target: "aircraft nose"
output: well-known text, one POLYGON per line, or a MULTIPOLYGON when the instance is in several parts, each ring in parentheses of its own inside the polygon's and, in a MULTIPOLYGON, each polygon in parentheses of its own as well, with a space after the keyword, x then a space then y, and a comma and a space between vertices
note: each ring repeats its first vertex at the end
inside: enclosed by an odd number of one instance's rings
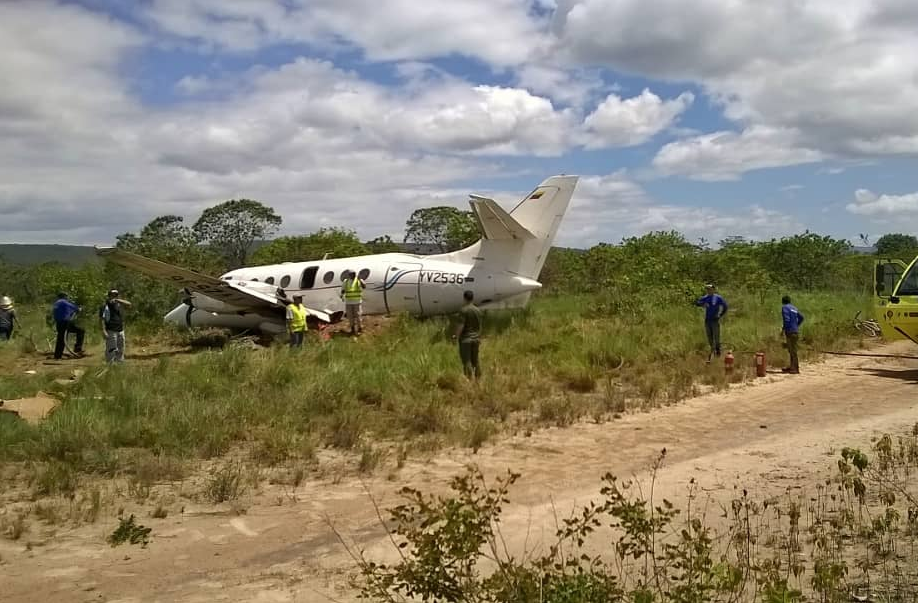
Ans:
POLYGON ((164 323, 178 325, 176 326, 187 327, 187 314, 188 306, 185 304, 180 304, 164 316, 164 323))

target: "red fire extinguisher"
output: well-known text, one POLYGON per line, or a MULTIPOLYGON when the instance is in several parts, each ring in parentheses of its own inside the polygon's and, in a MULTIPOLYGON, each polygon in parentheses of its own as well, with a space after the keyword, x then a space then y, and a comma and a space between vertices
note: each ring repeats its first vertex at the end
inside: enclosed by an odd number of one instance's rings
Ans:
POLYGON ((766 361, 765 352, 760 351, 755 353, 755 361, 756 377, 764 377, 766 374, 766 361))
POLYGON ((732 373, 734 365, 734 356, 732 351, 727 351, 724 357, 724 363, 725 373, 729 374, 732 373))

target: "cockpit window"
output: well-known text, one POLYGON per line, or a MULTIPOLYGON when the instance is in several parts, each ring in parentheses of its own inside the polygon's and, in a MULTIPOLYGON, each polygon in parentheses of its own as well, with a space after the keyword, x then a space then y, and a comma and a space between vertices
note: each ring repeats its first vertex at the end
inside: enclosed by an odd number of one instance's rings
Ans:
POLYGON ((265 283, 274 285, 275 280, 276 279, 272 276, 265 278, 265 283))
POLYGON ((918 295, 918 262, 915 262, 900 283, 896 291, 895 295, 899 296, 908 295, 918 295))

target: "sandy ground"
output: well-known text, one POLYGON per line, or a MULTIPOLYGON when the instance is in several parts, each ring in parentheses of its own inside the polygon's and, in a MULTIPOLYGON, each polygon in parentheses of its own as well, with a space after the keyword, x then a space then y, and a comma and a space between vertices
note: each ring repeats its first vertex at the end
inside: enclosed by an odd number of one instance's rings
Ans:
MULTIPOLYGON (((371 554, 385 559, 393 554, 378 521, 368 492, 385 508, 401 485, 439 490, 469 462, 477 463, 488 476, 511 470, 523 473, 504 516, 504 530, 512 547, 532 549, 554 531, 554 513, 564 514, 598 494, 600 476, 608 471, 621 477, 646 477, 649 466, 665 446, 668 458, 657 480, 659 492, 678 495, 693 476, 712 501, 727 501, 740 486, 755 496, 768 496, 800 488, 815 477, 829 475, 841 446, 867 446, 876 434, 902 432, 917 422, 916 389, 918 361, 841 356, 805 367, 800 376, 770 375, 750 386, 741 386, 647 413, 630 415, 606 424, 582 424, 499 440, 476 453, 448 450, 427 459, 410 460, 392 481, 383 468, 373 480, 346 479, 306 482, 295 491, 296 501, 279 487, 265 486, 242 515, 188 506, 183 513, 162 519, 142 518, 141 522, 153 528, 150 547, 109 547, 104 540, 115 524, 109 515, 92 525, 61 532, 27 550, 23 541, 0 541, 0 598, 4 601, 88 601, 129 602, 180 601, 313 602, 354 600, 346 582, 354 566, 330 529, 329 522, 371 554)), ((875 353, 915 354, 914 344, 900 342, 874 348, 875 353)))

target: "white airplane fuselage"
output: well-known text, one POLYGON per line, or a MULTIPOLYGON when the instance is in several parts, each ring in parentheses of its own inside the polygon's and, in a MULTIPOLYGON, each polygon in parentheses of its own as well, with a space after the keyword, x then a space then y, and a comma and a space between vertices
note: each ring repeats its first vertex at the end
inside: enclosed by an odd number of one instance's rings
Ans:
MULTIPOLYGON (((432 315, 452 313, 462 308, 464 291, 473 291, 476 303, 484 307, 498 307, 512 298, 529 293, 542 287, 538 281, 503 271, 491 272, 479 265, 432 259, 409 254, 390 253, 307 262, 295 262, 242 268, 225 273, 221 278, 266 293, 273 293, 281 288, 288 299, 301 294, 305 306, 317 308, 343 307, 340 295, 344 276, 351 270, 356 271, 367 284, 363 294, 362 312, 366 315, 379 315, 405 313, 416 315, 432 315)), ((165 316, 166 322, 189 327, 212 326, 254 329, 277 333, 285 330, 283 318, 268 312, 247 311, 197 292, 192 297, 192 306, 182 303, 165 316)))
POLYGON ((365 283, 362 310, 367 315, 407 313, 415 315, 451 314, 462 308, 464 291, 473 291, 476 304, 485 309, 521 307, 526 305, 532 292, 542 287, 537 279, 575 189, 578 177, 561 175, 548 178, 508 212, 491 199, 474 195, 470 203, 483 238, 464 249, 432 256, 392 253, 238 268, 221 276, 219 280, 128 253, 101 251, 117 263, 183 285, 188 294, 185 301, 166 315, 166 322, 188 327, 209 326, 257 330, 277 334, 285 330, 285 305, 298 295, 319 320, 333 322, 341 318, 345 308, 341 295, 344 275, 354 270, 365 283))

